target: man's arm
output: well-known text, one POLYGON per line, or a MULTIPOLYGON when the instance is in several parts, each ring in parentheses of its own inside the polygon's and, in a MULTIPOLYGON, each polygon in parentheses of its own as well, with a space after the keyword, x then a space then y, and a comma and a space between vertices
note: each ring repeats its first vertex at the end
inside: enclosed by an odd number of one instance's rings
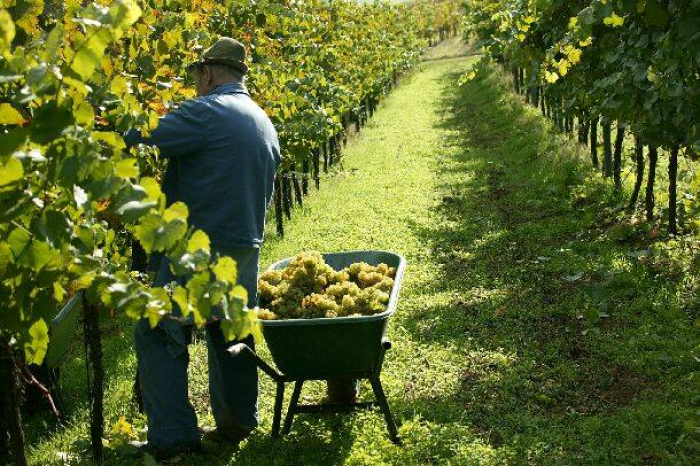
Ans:
POLYGON ((141 143, 158 147, 164 157, 173 157, 194 152, 198 148, 203 146, 206 140, 206 132, 208 115, 207 104, 200 100, 187 100, 179 107, 160 118, 157 128, 151 132, 150 137, 143 137, 138 129, 131 129, 124 134, 125 143, 130 147, 141 143))

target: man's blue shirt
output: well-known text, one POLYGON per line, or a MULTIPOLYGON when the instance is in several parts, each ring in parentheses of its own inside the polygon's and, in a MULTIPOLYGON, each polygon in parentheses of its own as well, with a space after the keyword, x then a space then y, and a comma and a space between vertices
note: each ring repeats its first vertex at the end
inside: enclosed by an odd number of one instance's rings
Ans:
POLYGON ((219 86, 208 94, 185 102, 177 109, 162 117, 149 138, 143 138, 138 131, 129 131, 125 136, 126 143, 130 146, 140 143, 155 145, 169 161, 162 185, 169 204, 182 200, 189 208, 189 223, 209 234, 213 249, 223 249, 235 247, 260 247, 263 241, 266 211, 272 198, 274 178, 280 161, 280 148, 276 131, 264 111, 252 100, 243 84, 230 83, 219 86))

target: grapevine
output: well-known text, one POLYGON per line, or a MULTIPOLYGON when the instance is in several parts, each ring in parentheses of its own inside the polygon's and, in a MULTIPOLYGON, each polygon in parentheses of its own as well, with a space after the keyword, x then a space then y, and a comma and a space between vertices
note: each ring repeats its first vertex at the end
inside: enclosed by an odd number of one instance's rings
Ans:
MULTIPOLYGON (((698 213, 695 197, 697 182, 690 188, 694 191, 681 205, 677 195, 678 157, 683 154, 693 157, 700 148, 700 129, 698 125, 700 82, 700 6, 695 1, 661 2, 653 0, 637 2, 601 0, 566 1, 552 0, 533 2, 522 0, 465 0, 465 32, 485 51, 484 60, 502 63, 512 72, 516 91, 524 95, 526 101, 541 109, 562 132, 573 133, 574 122, 578 120, 580 142, 590 144, 591 161, 596 168, 600 166, 604 177, 613 179, 615 189, 622 190, 621 163, 625 134, 632 133, 636 141, 635 158, 638 176, 630 204, 635 209, 641 188, 644 167, 643 146, 648 146, 648 175, 644 201, 647 221, 656 218, 655 189, 657 157, 661 151, 669 156, 668 230, 671 235, 678 232, 679 210, 698 213), (603 159, 601 164, 598 153, 598 128, 602 128, 603 159), (611 132, 613 125, 616 129, 614 151, 611 132)), ((465 80, 475 77, 473 73, 465 76, 465 80)))

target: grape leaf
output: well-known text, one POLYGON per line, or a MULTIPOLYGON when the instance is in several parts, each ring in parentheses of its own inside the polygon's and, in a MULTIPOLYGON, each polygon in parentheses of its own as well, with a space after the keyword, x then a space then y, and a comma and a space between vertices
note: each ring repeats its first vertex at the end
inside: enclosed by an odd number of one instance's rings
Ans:
POLYGON ((233 284, 237 281, 237 268, 236 261, 229 257, 225 256, 219 258, 216 262, 212 269, 217 279, 218 280, 233 284))
POLYGON ((31 236, 29 232, 22 228, 15 228, 10 234, 8 238, 8 242, 10 249, 12 253, 12 263, 16 262, 25 251, 29 244, 31 240, 31 236))
POLYGON ((8 103, 0 103, 0 125, 17 125, 22 124, 26 121, 19 111, 12 107, 12 105, 8 103))
POLYGON ((11 256, 10 245, 6 242, 0 242, 0 275, 4 275, 8 267, 11 262, 11 256))
POLYGON ((181 202, 176 202, 166 209, 163 214, 163 220, 168 223, 179 221, 185 222, 188 217, 188 209, 185 203, 181 202))
POLYGON ((57 138, 66 127, 74 123, 74 116, 71 108, 60 106, 54 101, 50 101, 35 111, 31 129, 31 139, 36 142, 41 144, 45 144, 57 138))
POLYGON ((190 309, 196 324, 201 324, 209 317, 211 308, 211 303, 208 298, 209 292, 210 274, 207 272, 203 272, 194 275, 187 283, 186 287, 188 292, 188 301, 190 305, 190 309))
POLYGON ((172 300, 179 306, 181 313, 186 318, 192 311, 189 304, 187 290, 183 287, 178 285, 175 288, 172 295, 172 300))
POLYGON ((44 52, 44 59, 49 63, 53 63, 59 56, 59 52, 60 48, 63 44, 64 38, 64 29, 61 24, 54 27, 48 35, 46 41, 44 52))
POLYGON ((142 177, 139 183, 140 187, 144 189, 147 195, 148 199, 155 202, 159 202, 163 196, 159 183, 153 178, 149 177, 142 177))
POLYGON ((33 219, 31 230, 41 239, 49 244, 53 248, 59 249, 62 243, 69 242, 72 231, 72 224, 64 212, 53 209, 47 209, 41 217, 33 219))
POLYGON ((208 236, 204 231, 200 230, 196 230, 190 238, 188 242, 187 251, 191 253, 201 250, 210 251, 210 240, 208 236))
POLYGON ((5 133, 0 133, 0 157, 10 154, 19 149, 26 141, 29 136, 29 129, 26 127, 16 127, 5 133))
POLYGON ((151 201, 128 201, 117 209, 116 213, 122 217, 127 223, 132 223, 136 221, 144 215, 148 213, 151 208, 155 207, 156 203, 151 201))
POLYGON ((18 264, 24 265, 32 269, 33 271, 38 272, 50 265, 54 269, 56 265, 60 265, 61 261, 60 254, 57 250, 53 249, 44 241, 32 240, 25 253, 18 262, 18 264))
POLYGON ((177 202, 163 213, 162 217, 155 214, 149 214, 144 217, 139 225, 135 229, 135 235, 140 242, 147 253, 162 251, 174 246, 187 232, 186 213, 178 210, 177 202))
POLYGON ((112 132, 108 132, 99 131, 97 132, 92 132, 94 139, 102 141, 115 148, 120 150, 125 148, 126 145, 121 137, 116 133, 112 132))
POLYGON ((81 41, 77 41, 76 50, 70 62, 70 70, 74 71, 84 82, 91 78, 94 71, 100 64, 103 55, 107 46, 112 40, 112 36, 107 28, 88 31, 87 36, 81 41))
POLYGON ((172 310, 172 305, 170 299, 170 297, 165 289, 161 288, 153 288, 151 291, 151 299, 146 309, 145 315, 149 320, 149 324, 151 328, 154 328, 166 314, 172 310))
POLYGON ((87 102, 83 101, 78 104, 75 108, 74 112, 75 118, 77 123, 85 126, 89 126, 93 122, 94 118, 94 112, 91 106, 87 102))
POLYGON ((4 9, 0 9, 0 54, 4 54, 5 52, 9 51, 11 44, 15 36, 15 26, 11 16, 8 11, 4 9))
POLYGON ((49 333, 47 323, 42 319, 40 319, 30 326, 28 333, 31 340, 24 345, 26 363, 40 365, 43 361, 48 348, 49 338, 49 333))
POLYGON ((0 166, 0 188, 14 183, 20 180, 22 180, 24 172, 22 162, 16 158, 12 157, 7 162, 4 166, 0 166))
POLYGON ((236 285, 229 294, 229 296, 232 300, 236 300, 240 302, 244 307, 248 302, 248 292, 244 287, 240 285, 236 285))
POLYGON ((126 29, 139 19, 142 13, 142 11, 134 0, 115 0, 111 6, 109 12, 112 26, 121 31, 115 36, 118 38, 121 36, 121 32, 126 29))
POLYGON ((138 176, 139 172, 137 160, 133 158, 127 158, 118 161, 115 166, 115 171, 118 176, 124 178, 135 178, 138 176))

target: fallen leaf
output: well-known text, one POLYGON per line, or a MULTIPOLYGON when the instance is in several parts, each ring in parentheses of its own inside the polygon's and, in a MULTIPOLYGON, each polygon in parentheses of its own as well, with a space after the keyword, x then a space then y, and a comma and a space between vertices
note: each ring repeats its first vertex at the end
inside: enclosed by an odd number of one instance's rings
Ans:
POLYGON ((572 282, 580 280, 583 276, 584 274, 583 272, 579 272, 573 275, 565 276, 564 279, 565 280, 569 282, 572 282))

